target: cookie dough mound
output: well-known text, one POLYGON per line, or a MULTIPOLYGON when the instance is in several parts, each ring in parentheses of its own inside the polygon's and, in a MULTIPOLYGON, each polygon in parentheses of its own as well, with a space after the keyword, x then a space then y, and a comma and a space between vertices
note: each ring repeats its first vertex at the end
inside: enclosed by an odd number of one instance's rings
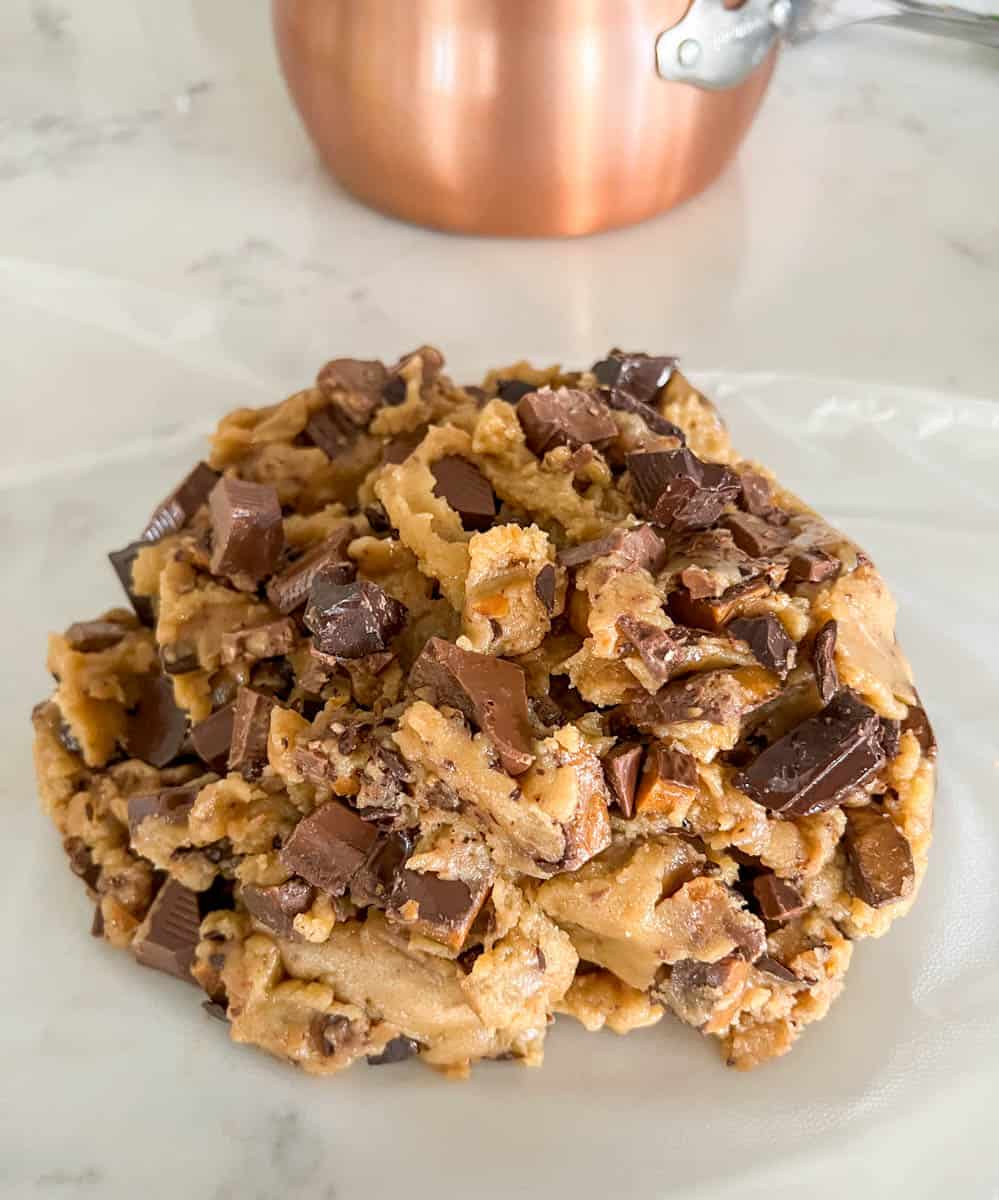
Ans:
POLYGON ((584 373, 514 365, 472 388, 453 385, 436 350, 424 347, 393 365, 339 358, 324 366, 314 386, 268 409, 235 411, 220 422, 210 452, 157 508, 135 542, 109 555, 129 603, 51 637, 47 661, 57 687, 33 713, 39 789, 75 871, 96 901, 93 933, 204 991, 207 1011, 228 1023, 230 1034, 318 1074, 413 1057, 459 1076, 480 1058, 540 1063, 546 1030, 557 1012, 622 1034, 670 1015, 721 1041, 728 1063, 743 1069, 785 1052, 840 992, 855 939, 882 934, 912 904, 927 866, 936 744, 894 636, 895 604, 869 558, 732 447, 717 412, 667 358, 615 352, 584 373))

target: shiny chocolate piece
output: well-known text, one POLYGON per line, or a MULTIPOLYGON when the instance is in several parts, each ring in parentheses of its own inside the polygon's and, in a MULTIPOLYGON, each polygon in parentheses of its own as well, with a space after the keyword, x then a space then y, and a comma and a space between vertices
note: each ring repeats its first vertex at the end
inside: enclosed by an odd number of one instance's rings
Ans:
POLYGON ((731 533, 735 545, 746 554, 754 558, 769 558, 780 553, 787 545, 792 535, 784 528, 773 524, 761 517, 745 512, 736 512, 725 515, 721 520, 721 525, 731 533))
POLYGON ((194 961, 201 920, 197 894, 171 878, 167 878, 154 899, 146 917, 135 933, 131 947, 137 961, 142 965, 164 972, 193 985, 195 981, 190 971, 194 961))
POLYGON ((156 624, 155 611, 151 597, 137 595, 134 586, 132 571, 136 557, 149 543, 141 541, 134 541, 120 550, 108 553, 108 558, 125 592, 131 606, 141 624, 151 628, 156 624))
POLYGON ((403 1036, 398 1036, 388 1042, 380 1054, 366 1056, 366 1062, 372 1066, 389 1065, 401 1062, 418 1055, 421 1048, 420 1043, 413 1039, 403 1036))
POLYGON ((636 742, 621 742, 616 745, 603 757, 602 762, 606 782, 612 798, 625 818, 632 818, 635 810, 635 796, 645 751, 643 746, 636 742))
POLYGON ((740 617, 733 620, 726 626, 726 632, 747 643, 754 656, 761 665, 774 672, 783 680, 795 665, 797 648, 777 616, 771 613, 756 617, 740 617))
POLYGON ((237 771, 248 779, 258 778, 267 761, 267 747, 272 709, 276 706, 273 699, 247 687, 239 687, 234 705, 232 734, 227 766, 229 771, 237 771))
POLYGON ((590 541, 559 551, 558 560, 561 565, 572 568, 581 566, 597 558, 609 557, 620 569, 637 568, 645 569, 654 575, 666 564, 667 550, 664 541, 648 524, 629 529, 619 529, 604 537, 590 541))
POLYGON ((192 643, 185 641, 179 641, 172 644, 164 644, 159 647, 159 657, 162 670, 169 675, 177 675, 189 673, 199 668, 199 660, 196 646, 192 643))
POLYGON ((413 430, 398 434, 392 438, 384 445, 382 453, 383 462, 392 465, 397 465, 405 461, 416 448, 421 444, 425 437, 428 429, 427 425, 422 425, 413 430))
POLYGON ((317 386, 330 400, 338 415, 351 425, 358 429, 366 428, 375 412, 383 402, 383 392, 389 381, 389 373, 380 361, 342 358, 332 360, 325 364, 317 374, 317 386))
POLYGON ((542 567, 536 576, 534 582, 534 588, 535 594, 549 616, 554 613, 556 598, 556 574, 555 567, 549 563, 542 567))
POLYGON ((926 712, 917 696, 917 702, 909 705, 907 714, 901 724, 900 733, 911 732, 916 738, 924 755, 933 760, 937 754, 937 743, 933 729, 926 712))
POLYGON ((119 643, 130 630, 131 626, 110 619, 100 619, 91 621, 75 622, 66 629, 64 637, 74 651, 82 653, 95 653, 111 648, 119 643))
POLYGON ((230 702, 207 718, 193 725, 190 732, 191 743, 195 752, 202 761, 214 771, 224 775, 227 770, 233 731, 235 711, 235 702, 230 702))
POLYGON ((798 989, 806 988, 808 985, 783 964, 771 956, 765 954, 757 958, 753 965, 755 969, 775 980, 798 989))
POLYGON ((743 509, 754 516, 765 518, 771 521, 783 523, 788 518, 776 506, 771 485, 768 479, 760 473, 750 470, 743 470, 738 473, 741 490, 741 495, 737 501, 743 509))
POLYGON ((752 889, 761 913, 766 920, 777 922, 785 921, 802 914, 808 907, 799 890, 790 882, 769 871, 760 874, 753 880, 752 889))
POLYGON ((141 541, 156 542, 167 536, 180 532, 193 518, 202 505, 206 502, 220 475, 206 463, 200 462, 185 478, 154 510, 147 525, 140 535, 141 541))
POLYGON ((490 528, 496 516, 496 500, 490 483, 479 469, 469 461, 457 455, 448 455, 430 464, 430 469, 435 481, 434 495, 444 499, 459 515, 465 529, 482 530, 490 528))
POLYGON ((133 711, 128 714, 124 744, 129 755, 142 760, 156 767, 165 767, 179 755, 187 732, 187 715, 175 702, 172 682, 168 676, 160 675, 146 676, 141 680, 139 700, 133 711))
POLYGON ((350 582, 356 575, 356 567, 347 557, 346 549, 353 537, 353 531, 349 525, 344 525, 308 551, 268 582, 266 591, 268 600, 283 615, 291 614, 305 603, 308 598, 312 583, 316 576, 321 573, 332 581, 343 584, 350 582))
POLYGON ((217 779, 216 775, 210 774, 177 786, 162 788, 154 792, 129 795, 127 802, 127 813, 129 833, 133 839, 141 824, 150 817, 171 825, 181 825, 185 823, 202 788, 217 779))
POLYGON ((715 724, 726 724, 741 717, 757 706, 756 701, 748 698, 745 690, 730 670, 717 670, 701 672, 667 683, 653 695, 644 695, 622 706, 622 713, 639 729, 650 730, 657 725, 700 720, 715 724))
POLYGON ((269 886, 243 885, 240 891, 240 898, 252 917, 281 938, 290 939, 295 936, 294 917, 310 909, 315 895, 315 888, 304 879, 292 878, 282 884, 269 886))
POLYGON ((755 801, 784 816, 805 816, 825 811, 835 806, 844 793, 868 780, 885 762, 880 717, 852 692, 843 690, 819 714, 802 722, 759 755, 749 767, 734 776, 733 784, 755 801))
POLYGON ((640 814, 659 812, 669 812, 677 805, 689 804, 699 787, 699 776, 694 758, 685 751, 673 748, 662 742, 655 742, 647 749, 635 799, 635 810, 640 814))
POLYGON ((279 853, 282 863, 310 883, 334 896, 344 895, 355 874, 360 870, 378 838, 377 829, 339 801, 331 800, 300 821, 279 853))
POLYGON ((659 684, 665 683, 676 668, 682 649, 688 645, 689 639, 688 630, 664 629, 628 615, 622 615, 616 620, 616 629, 639 657, 652 679, 659 684))
POLYGON ((461 649, 449 642, 436 637, 429 640, 412 668, 409 681, 413 688, 428 688, 435 694, 437 703, 456 708, 490 738, 504 768, 510 775, 520 775, 529 768, 535 757, 527 703, 525 674, 521 668, 500 658, 461 649))
POLYGON ((617 437, 617 427, 606 404, 594 394, 565 387, 557 388, 544 387, 523 396, 517 405, 517 413, 529 449, 539 457, 558 446, 567 446, 574 450, 585 445, 600 447, 617 437))
POLYGON ((209 498, 213 545, 210 568, 213 574, 232 576, 240 575, 258 581, 273 573, 276 568, 284 543, 281 507, 274 486, 249 482, 226 476, 218 481, 209 498))
POLYGON ((615 349, 609 352, 607 358, 596 363, 593 368, 593 373, 602 387, 624 393, 638 400, 650 405, 669 380, 679 360, 674 356, 653 356, 640 352, 625 352, 615 349))
POLYGON ((813 666, 819 695, 823 704, 828 704, 839 690, 839 680, 835 660, 835 650, 838 626, 836 620, 828 620, 816 633, 813 648, 813 666))
POLYGON ((741 491, 738 477, 725 466, 701 460, 687 448, 673 450, 638 451, 628 454, 626 460, 638 506, 654 524, 668 528, 674 533, 707 528, 716 523, 726 505, 733 502, 741 491))
POLYGON ((412 852, 414 837, 404 829, 379 836, 362 866, 353 877, 350 883, 350 898, 359 907, 374 905, 385 907, 389 902, 395 889, 399 873, 412 852))
POLYGON ((329 406, 312 414, 306 424, 304 432, 314 445, 323 451, 329 460, 334 461, 348 454, 358 437, 358 430, 338 412, 329 406))
POLYGON ((840 560, 820 549, 798 551, 793 554, 789 562, 785 584, 807 583, 818 584, 835 578, 843 569, 840 560))
POLYGON ((748 602, 769 595, 773 590, 767 575, 761 574, 741 581, 725 590, 720 596, 695 598, 688 588, 680 588, 672 592, 668 599, 668 613, 678 624, 715 633, 721 632, 741 613, 748 602))
POLYGON ((444 879, 434 874, 402 869, 398 874, 388 914, 389 918, 432 939, 443 943, 453 950, 460 949, 490 890, 490 880, 480 880, 472 884, 460 879, 444 879))
POLYGON ((848 890, 869 906, 877 908, 909 896, 914 885, 915 875, 912 853, 909 842, 886 813, 873 807, 848 809, 844 844, 848 861, 847 883, 848 890))
POLYGON ((356 659, 388 650, 391 641, 405 626, 408 609, 375 584, 365 579, 341 585, 322 572, 314 578, 304 616, 304 624, 314 634, 317 648, 324 654, 346 659, 356 659))
POLYGON ((537 391, 537 385, 516 379, 501 380, 498 384, 498 397, 507 403, 515 405, 525 396, 537 391))
POLYGON ((259 626, 223 633, 220 640, 221 659, 224 664, 230 664, 241 658, 257 661, 289 654, 297 642, 297 629, 294 621, 288 617, 259 626))

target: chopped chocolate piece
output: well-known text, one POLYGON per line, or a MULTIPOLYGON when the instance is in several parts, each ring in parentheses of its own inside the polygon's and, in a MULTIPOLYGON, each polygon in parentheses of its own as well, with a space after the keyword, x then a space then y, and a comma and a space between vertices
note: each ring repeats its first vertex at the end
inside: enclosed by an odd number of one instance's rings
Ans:
POLYGON ((233 723, 228 763, 228 771, 237 771, 248 779, 258 778, 267 760, 267 748, 271 715, 276 702, 271 698, 246 687, 239 687, 233 713, 233 723))
POLYGON ((559 552, 558 559, 561 564, 568 567, 577 567, 600 557, 611 557, 623 568, 642 568, 654 574, 664 566, 667 558, 666 545, 650 525, 640 525, 632 529, 618 530, 602 538, 580 544, 559 552))
POLYGON ((641 418, 649 429, 660 436, 676 438, 682 446, 687 441, 682 430, 664 417, 649 403, 645 402, 618 388, 612 388, 601 393, 607 404, 613 409, 634 414, 641 418))
POLYGON ((822 583, 838 575, 843 567, 838 559, 819 549, 799 551, 792 556, 789 563, 786 579, 787 584, 804 583, 822 583))
POLYGON ((377 534, 389 531, 393 527, 383 506, 379 501, 374 501, 364 508, 363 512, 373 533, 377 534))
POLYGON ((667 683, 653 695, 645 695, 623 706, 624 714, 639 728, 651 728, 657 725, 688 721, 701 720, 714 724, 726 724, 742 716, 758 705, 757 697, 748 695, 732 671, 715 670, 702 672, 667 683))
POLYGON ((593 372, 602 387, 626 393, 637 400, 650 404, 669 380, 678 361, 675 356, 653 356, 638 352, 628 353, 612 349, 607 358, 594 365, 593 372))
POLYGON ((202 1009, 212 1018, 227 1024, 230 1022, 225 1004, 217 1001, 207 1000, 202 1002, 202 1009))
POLYGON ((128 797, 127 810, 129 833, 133 839, 142 822, 151 817, 172 825, 180 825, 185 823, 201 789, 207 784, 216 780, 217 776, 213 774, 203 776, 182 785, 163 788, 151 793, 134 794, 128 797))
POLYGON ((317 377, 317 386, 336 406, 338 413, 359 429, 366 428, 372 416, 383 400, 383 391, 389 381, 389 375, 383 364, 378 361, 342 358, 331 360, 321 369, 317 377))
POLYGON ((553 390, 548 386, 521 397, 517 405, 517 413, 529 449, 540 458, 553 447, 566 446, 575 449, 583 445, 602 446, 616 437, 618 430, 606 404, 594 394, 563 387, 553 390))
POLYGON ((485 530, 492 525, 496 515, 496 501, 491 485, 479 468, 460 456, 450 455, 431 463, 430 469, 435 481, 434 495, 442 498, 459 514, 466 529, 485 530))
POLYGON ((396 885, 398 874, 412 853, 413 839, 408 832, 402 830, 379 836, 362 866, 353 877, 350 884, 350 899, 361 908, 371 905, 387 906, 396 885))
POLYGON ((319 1013, 311 1022, 310 1032, 315 1046, 324 1057, 330 1057, 337 1053, 337 1050, 345 1046, 354 1036, 350 1019, 341 1014, 328 1015, 319 1013))
POLYGON ((219 480, 212 492, 209 501, 213 539, 211 570, 216 575, 243 575, 257 581, 273 573, 276 568, 284 543, 281 509, 276 490, 273 486, 248 482, 227 476, 219 480))
POLYGON ((668 598, 668 610, 671 617, 680 624, 717 633, 722 631, 744 608, 748 602, 770 594, 773 589, 766 575, 758 575, 731 586, 718 597, 694 598, 688 589, 683 588, 673 591, 668 598))
POLYGON ((803 913, 808 907, 797 887, 787 880, 779 877, 772 872, 765 872, 756 876, 752 883, 753 893, 763 917, 770 921, 784 921, 803 913))
POLYGON ((175 703, 172 683, 166 675, 143 676, 138 704, 128 717, 124 742, 127 753, 156 767, 165 767, 177 757, 184 742, 187 729, 187 714, 175 703))
POLYGON ((742 507, 753 516, 771 518, 780 512, 775 507, 771 484, 766 477, 754 471, 744 470, 739 473, 741 492, 740 502, 742 507))
POLYGON ((671 981, 682 986, 684 990, 707 989, 723 991, 732 983, 741 970, 741 960, 734 954, 714 962, 704 962, 694 959, 684 959, 673 964, 670 974, 671 981))
POLYGON ((791 535, 782 527, 773 525, 762 518, 749 513, 737 512, 725 515, 721 521, 722 526, 730 532, 736 546, 745 553, 755 558, 768 558, 780 552, 789 542, 791 535))
POLYGON ((422 425, 415 430, 398 434, 387 442, 383 448, 383 462, 394 465, 404 462, 409 456, 422 442, 426 435, 428 426, 422 425))
POLYGON ((523 397, 536 391, 537 385, 514 379, 499 381, 498 388, 498 397, 510 405, 516 405, 523 397))
POLYGON ((688 803, 699 787, 699 776, 694 758, 685 751, 672 748, 661 742, 656 742, 649 747, 645 757, 643 769, 636 796, 635 807, 637 813, 670 812, 677 804, 688 803))
POLYGON ((244 905, 252 917, 282 938, 291 939, 295 933, 293 922, 296 916, 307 911, 313 902, 315 891, 311 884, 302 879, 293 878, 282 884, 269 886, 243 885, 240 894, 244 905))
POLYGON ((64 635, 71 648, 75 651, 85 653, 99 652, 117 645, 129 631, 128 626, 113 620, 101 619, 74 623, 66 630, 64 635))
POLYGON ((676 450, 632 452, 626 459, 637 501, 643 511, 654 524, 663 526, 675 532, 707 528, 716 522, 727 504, 733 502, 740 491, 738 476, 722 465, 703 461, 686 448, 676 450))
POLYGON ((444 943, 454 950, 460 949, 490 890, 491 880, 476 881, 473 886, 461 879, 444 879, 434 874, 402 869, 399 873, 388 914, 390 918, 433 939, 444 943))
POLYGON ((839 689, 839 681, 834 654, 838 628, 836 620, 828 620, 816 633, 813 649, 813 664, 819 696, 823 704, 828 704, 839 689))
POLYGON ((331 406, 317 411, 311 415, 305 427, 305 433, 313 443, 326 454, 327 458, 333 461, 348 453, 358 437, 358 431, 354 425, 331 406))
POLYGON ((221 656, 223 663, 229 664, 242 657, 258 660, 286 655, 294 648, 297 637, 296 623, 288 616, 279 620, 251 628, 223 633, 220 640, 221 656))
POLYGON ((890 762, 897 754, 900 746, 901 736, 901 722, 886 718, 881 718, 882 744, 886 758, 890 762))
POLYGON ((460 649, 455 645, 437 637, 428 641, 411 671, 410 683, 413 688, 427 687, 436 694, 437 702, 458 709, 490 738, 506 771, 512 775, 520 775, 529 768, 535 757, 527 707, 526 682, 523 670, 514 664, 488 655, 460 649))
POLYGON ((71 728, 64 720, 60 720, 57 733, 57 737, 61 745, 70 753, 79 755, 82 754, 82 748, 79 741, 73 733, 71 728))
POLYGON ((345 893, 353 877, 362 866, 378 837, 377 830, 340 802, 331 800, 300 821, 279 853, 282 863, 315 886, 335 896, 345 893))
POLYGON ((313 547, 288 567, 270 580, 267 586, 267 599, 284 615, 292 613, 306 601, 314 578, 321 573, 334 582, 344 584, 350 582, 356 574, 356 567, 346 556, 346 549, 353 536, 351 528, 345 525, 317 545, 313 547))
POLYGON ((90 931, 92 937, 99 938, 103 938, 105 930, 105 925, 103 913, 100 901, 98 901, 95 908, 90 931))
POLYGON ((382 401, 389 406, 396 407, 404 403, 407 395, 407 381, 398 375, 393 375, 382 389, 382 401))
POLYGON ((110 552, 108 557, 116 573, 136 616, 143 625, 151 627, 155 624, 155 612, 151 598, 135 594, 132 571, 136 556, 149 544, 142 541, 136 541, 117 551, 110 552))
POLYGON ((734 777, 733 783, 753 800, 784 816, 803 816, 825 811, 833 807, 845 792, 869 779, 885 762, 880 720, 877 714, 850 691, 843 690, 819 714, 804 721, 761 753, 751 765, 734 777))
POLYGON ((71 871, 79 878, 83 880, 88 888, 96 891, 101 869, 94 861, 90 850, 80 837, 69 837, 64 842, 64 848, 67 854, 71 871))
POLYGON ((190 972, 199 938, 200 915, 196 893, 169 877, 160 888, 144 920, 136 932, 131 945, 134 955, 140 964, 162 971, 192 984, 196 982, 190 972))
POLYGON ((374 1066, 396 1064, 419 1054, 421 1047, 419 1042, 404 1036, 398 1036, 387 1043, 384 1049, 380 1054, 366 1056, 367 1063, 374 1066))
POLYGON ((402 630, 406 622, 408 609, 377 585, 366 580, 343 584, 336 583, 323 573, 313 579, 304 619, 305 626, 315 635, 317 645, 321 652, 341 658, 355 659, 388 650, 391 639, 402 630))
POLYGON ((765 954, 757 958, 753 965, 755 969, 783 983, 789 984, 799 988, 807 986, 804 982, 788 968, 771 956, 765 954))
POLYGON ((796 662, 797 648, 777 616, 771 612, 758 617, 740 617, 733 620, 726 626, 726 632, 747 643, 758 662, 767 669, 775 672, 781 679, 785 679, 796 662))
POLYGON ((848 890, 869 906, 877 908, 908 896, 914 885, 914 866, 910 844, 887 814, 874 808, 848 808, 844 841, 849 868, 847 879, 848 890))
POLYGON ((535 594, 549 616, 554 612, 556 595, 556 576, 555 567, 549 563, 542 567, 536 576, 534 582, 534 588, 535 594))
POLYGON ((625 818, 632 818, 635 810, 635 795, 644 755, 644 747, 638 742, 623 742, 616 745, 603 757, 602 762, 605 778, 612 797, 625 818))
POLYGON ((206 501, 219 478, 219 473, 201 461, 187 476, 155 509, 147 525, 140 536, 143 542, 156 542, 166 536, 177 533, 187 525, 206 501))
POLYGON ((907 713, 901 724, 900 733, 910 732, 914 734, 924 754, 929 758, 935 758, 937 754, 937 744, 934 732, 926 712, 920 703, 910 704, 907 713))
POLYGON ((639 657, 652 679, 658 683, 665 683, 674 671, 681 649, 688 644, 687 630, 666 629, 624 614, 616 619, 616 628, 639 657))
POLYGON ((186 641, 179 641, 172 644, 167 644, 159 646, 159 656, 162 669, 167 675, 178 675, 193 672, 199 668, 199 661, 196 645, 186 641))

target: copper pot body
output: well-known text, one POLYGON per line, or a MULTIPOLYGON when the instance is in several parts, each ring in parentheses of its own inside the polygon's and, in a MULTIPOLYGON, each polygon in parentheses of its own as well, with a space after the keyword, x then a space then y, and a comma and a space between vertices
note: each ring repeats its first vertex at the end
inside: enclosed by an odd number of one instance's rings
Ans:
POLYGON ((661 80, 655 69, 655 37, 683 17, 688 0, 273 0, 277 46, 288 86, 308 131, 329 169, 352 193, 373 206, 417 223, 467 233, 513 235, 577 235, 636 222, 682 202, 709 185, 733 156, 756 113, 774 67, 773 53, 739 87, 712 92, 661 80))

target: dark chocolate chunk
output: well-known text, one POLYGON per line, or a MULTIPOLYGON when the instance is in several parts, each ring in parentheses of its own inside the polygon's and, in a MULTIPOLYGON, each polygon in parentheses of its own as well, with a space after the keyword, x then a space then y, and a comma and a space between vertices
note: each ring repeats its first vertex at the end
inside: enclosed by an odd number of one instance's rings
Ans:
POLYGON ((803 913, 808 907, 799 890, 789 881, 779 877, 772 872, 765 872, 756 876, 752 883, 753 893, 763 917, 770 921, 784 921, 803 913))
POLYGON ((101 902, 98 901, 95 907, 90 932, 92 937, 99 938, 103 938, 105 930, 105 924, 101 902))
POLYGON ((670 978, 674 985, 678 985, 684 990, 696 990, 705 989, 723 991, 730 986, 741 971, 739 956, 731 955, 714 962, 704 962, 694 959, 683 959, 672 965, 670 978))
POLYGON ((668 812, 678 804, 689 802, 699 785, 699 777, 694 757, 685 751, 673 748, 662 742, 655 742, 647 750, 635 799, 635 809, 639 812, 668 812))
POLYGON ((327 362, 317 375, 317 386, 331 401, 339 414, 357 428, 366 428, 374 413, 383 401, 383 392, 389 380, 388 372, 380 361, 340 358, 327 362))
POLYGON ((584 445, 602 446, 617 436, 617 427, 606 404, 596 395, 575 389, 561 387, 556 390, 545 387, 521 398, 517 405, 517 413, 529 449, 540 458, 553 447, 566 446, 575 449, 584 445))
POLYGON ((406 380, 398 375, 393 375, 387 382, 382 391, 383 402, 390 407, 396 407, 405 402, 408 390, 406 380))
POLYGON ((357 428, 333 408, 329 407, 319 410, 311 415, 305 427, 305 433, 315 446, 322 450, 331 461, 338 459, 350 451, 358 436, 357 428))
POLYGON ((449 455, 430 464, 430 469, 435 481, 434 494, 442 498, 459 514, 466 529, 485 530, 492 526, 496 513, 496 501, 491 485, 479 468, 460 456, 449 455))
POLYGON ((88 888, 95 890, 100 876, 100 868, 94 861, 90 850, 80 837, 67 837, 64 842, 64 849, 67 854, 71 871, 79 878, 83 880, 88 888))
POLYGON ((388 532, 392 526, 383 505, 378 501, 374 501, 364 508, 363 512, 373 533, 376 534, 388 532))
POLYGON ((196 645, 186 641, 179 641, 172 644, 167 644, 160 646, 159 651, 160 664, 165 674, 176 675, 189 673, 198 669, 199 661, 196 645))
POLYGON ((193 725, 190 736, 193 749, 200 759, 213 770, 223 774, 227 771, 233 729, 235 704, 231 702, 204 720, 193 725))
POLYGON ((660 684, 665 683, 674 672, 681 652, 688 645, 688 634, 686 630, 664 629, 628 615, 624 615, 617 618, 616 628, 637 654, 653 680, 660 684))
POLYGON ((326 574, 319 574, 313 581, 304 618, 305 625, 315 636, 317 648, 323 653, 341 658, 356 659, 387 650, 393 637, 404 628, 408 609, 373 582, 363 580, 342 584, 332 581, 326 574))
POLYGON ((155 612, 151 598, 139 595, 135 592, 132 573, 132 569, 137 555, 149 544, 142 541, 135 541, 118 551, 110 552, 108 556, 112 566, 124 590, 132 608, 141 623, 151 628, 155 623, 155 612))
POLYGON ((819 696, 823 704, 828 704, 839 689, 839 682, 834 653, 836 644, 838 627, 836 620, 828 620, 816 634, 813 647, 813 664, 819 696))
POLYGON ((372 905, 387 906, 394 891, 399 873, 412 852, 413 838, 407 831, 401 830, 378 837, 362 866, 353 877, 350 884, 350 899, 361 908, 372 905))
POLYGON ((661 436, 676 438, 682 446, 687 441, 682 430, 664 417, 650 404, 638 399, 627 392, 614 388, 601 393, 611 409, 631 413, 640 417, 651 431, 661 436))
POLYGON ((142 760, 156 767, 164 767, 173 761, 181 751, 187 731, 187 715, 175 702, 172 682, 168 676, 160 675, 142 677, 139 699, 133 711, 128 715, 124 743, 129 755, 142 760))
POLYGON ((745 691, 732 672, 726 670, 702 671, 667 683, 653 695, 645 695, 624 705, 623 713, 639 729, 651 729, 658 725, 697 720, 701 720, 714 724, 726 724, 744 715, 757 706, 757 702, 747 697, 745 691))
POLYGON ((929 758, 934 759, 937 754, 937 744, 934 732, 926 712, 917 698, 917 702, 909 705, 907 714, 901 724, 900 733, 910 732, 914 734, 924 754, 929 758))
POLYGON ((632 529, 615 531, 609 535, 560 551, 558 557, 560 564, 569 567, 578 567, 599 557, 610 557, 622 568, 642 568, 654 574, 661 570, 667 559, 666 545, 650 525, 640 525, 632 529))
POLYGON ((320 572, 336 583, 345 584, 355 578, 356 568, 346 556, 346 549, 354 534, 349 526, 340 528, 319 544, 313 547, 288 567, 269 581, 266 589, 268 600, 284 615, 290 614, 307 601, 313 580, 320 572))
POLYGON ((282 884, 269 886, 243 885, 240 894, 243 903, 252 917, 282 938, 291 939, 295 934, 293 922, 296 916, 307 911, 313 902, 315 891, 311 884, 302 879, 293 878, 282 884))
POLYGON ((64 635, 71 648, 75 651, 83 653, 99 652, 117 645, 129 631, 129 626, 113 620, 101 619, 74 623, 66 630, 64 635))
POLYGON ((733 783, 753 800, 784 816, 803 816, 825 811, 833 807, 844 793, 869 779, 885 762, 880 720, 877 714, 850 691, 843 690, 819 714, 804 721, 761 753, 749 767, 734 776, 733 783))
POLYGON ((151 793, 133 794, 127 798, 127 811, 129 832, 133 839, 142 822, 151 817, 172 825, 180 825, 185 823, 201 789, 209 783, 215 781, 217 777, 213 774, 204 776, 184 784, 163 788, 151 793))
POLYGON ((229 771, 237 771, 248 779, 258 778, 267 760, 267 747, 271 714, 276 702, 271 698, 246 687, 239 687, 233 711, 233 725, 227 766, 229 771))
POLYGON ((460 879, 444 879, 434 874, 402 869, 398 874, 389 916, 433 939, 444 943, 454 950, 460 949, 489 892, 489 884, 482 880, 472 885, 460 879), (415 914, 410 907, 415 905, 415 914))
POLYGON ((777 674, 783 680, 796 663, 797 648, 777 616, 771 612, 757 617, 740 617, 733 620, 726 626, 726 632, 748 644, 754 656, 761 665, 777 674))
POLYGON ((888 815, 882 811, 869 807, 848 809, 844 841, 849 869, 847 875, 848 890, 869 906, 877 908, 908 896, 914 885, 914 865, 910 844, 888 815))
POLYGON ((134 955, 140 964, 162 971, 192 984, 196 983, 190 972, 199 938, 200 917, 197 894, 171 878, 167 878, 158 892, 145 919, 137 930, 131 945, 134 955))
POLYGON ((462 649, 440 638, 430 638, 411 670, 410 683, 413 688, 427 687, 434 692, 439 703, 458 709, 490 738, 505 770, 512 775, 519 775, 528 769, 535 758, 527 704, 525 675, 521 668, 502 659, 462 649))
POLYGON ((378 837, 377 830, 340 802, 331 800, 300 821, 279 853, 280 860, 289 868, 315 886, 335 896, 344 894, 354 876, 364 864, 378 837))
POLYGON ((205 1013, 214 1019, 222 1022, 228 1024, 229 1020, 226 1005, 217 1001, 207 1000, 202 1002, 202 1008, 205 1013))
POLYGON ((739 478, 729 469, 719 464, 702 461, 689 450, 683 449, 663 451, 640 451, 628 454, 627 461, 637 502, 645 515, 654 523, 676 532, 707 528, 716 522, 727 504, 733 502, 740 493, 739 478))
POLYGON ((901 725, 899 721, 886 718, 881 718, 882 745, 888 762, 896 757, 899 749, 901 737, 901 725))
POLYGON ((244 575, 257 582, 273 573, 284 545, 284 538, 281 509, 276 490, 272 485, 258 484, 226 476, 219 480, 209 498, 213 543, 211 570, 216 575, 244 575))
POLYGON ((650 404, 669 380, 679 360, 674 356, 652 356, 639 352, 626 353, 619 350, 612 350, 607 358, 593 365, 593 372, 600 384, 606 388, 624 392, 638 400, 650 404))
POLYGON ((366 1056, 367 1063, 374 1066, 394 1064, 403 1061, 419 1054, 421 1047, 419 1042, 404 1036, 398 1036, 387 1043, 384 1049, 380 1054, 366 1056))
POLYGON ((534 588, 535 594, 549 616, 554 612, 556 595, 556 574, 555 567, 549 563, 542 567, 536 576, 534 582, 534 588))
POLYGON ((806 983, 776 959, 768 955, 761 955, 753 964, 755 969, 778 981, 799 988, 807 987, 806 983))
POLYGON ((630 818, 634 815, 635 805, 635 796, 644 755, 644 747, 638 742, 623 742, 617 744, 603 757, 602 762, 605 778, 612 797, 624 817, 630 818))
POLYGON ((750 513, 737 512, 728 514, 721 519, 721 525, 731 533, 735 545, 745 553, 755 558, 769 558, 783 550, 792 536, 786 530, 750 513))
POLYGON ((688 588, 680 588, 672 592, 668 599, 668 610, 671 617, 681 625, 713 632, 721 632, 743 609, 747 602, 770 594, 773 589, 769 580, 765 574, 751 577, 729 587, 718 597, 694 598, 688 588))
POLYGON ((219 473, 201 461, 186 477, 155 509, 147 525, 140 536, 142 541, 155 542, 166 536, 177 533, 187 525, 207 499, 219 478, 219 473))
POLYGON ((516 405, 523 397, 536 391, 537 385, 514 379, 500 381, 498 385, 498 397, 511 405, 516 405))
POLYGON ((426 435, 428 426, 422 424, 417 429, 403 433, 398 434, 386 443, 382 453, 384 462, 393 465, 397 465, 405 461, 409 456, 422 442, 426 435))
POLYGON ((790 558, 786 579, 786 584, 807 583, 821 583, 833 578, 839 574, 842 568, 840 560, 820 549, 799 551, 790 558))
POLYGON ((771 484, 766 477, 754 471, 744 470, 739 473, 741 491, 740 504, 746 511, 755 516, 773 519, 779 512, 775 506, 771 484))

